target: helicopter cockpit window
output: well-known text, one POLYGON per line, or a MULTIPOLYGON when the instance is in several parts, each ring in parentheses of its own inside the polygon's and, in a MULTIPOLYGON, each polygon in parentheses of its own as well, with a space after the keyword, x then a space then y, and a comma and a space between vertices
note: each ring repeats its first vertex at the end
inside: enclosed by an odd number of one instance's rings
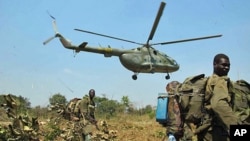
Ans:
POLYGON ((157 51, 155 50, 152 52, 156 55, 157 55, 157 51))

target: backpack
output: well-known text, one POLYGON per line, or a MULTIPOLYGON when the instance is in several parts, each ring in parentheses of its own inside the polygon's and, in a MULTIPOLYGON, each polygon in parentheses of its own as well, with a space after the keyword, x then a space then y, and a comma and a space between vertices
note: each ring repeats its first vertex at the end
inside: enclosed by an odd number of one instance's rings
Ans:
POLYGON ((205 107, 204 109, 205 103, 205 91, 208 78, 203 74, 199 74, 201 75, 192 76, 185 79, 183 83, 179 86, 177 91, 178 91, 180 99, 180 103, 182 110, 182 114, 184 118, 185 122, 190 122, 195 124, 199 124, 201 121, 205 113, 205 107))
MULTIPOLYGON (((157 120, 160 124, 167 127, 168 134, 169 133, 171 133, 175 135, 175 137, 182 137, 184 133, 184 129, 185 122, 189 122, 197 124, 200 123, 203 117, 205 112, 204 108, 205 96, 205 90, 208 78, 203 74, 198 74, 200 75, 191 76, 186 78, 183 82, 183 83, 178 84, 172 91, 173 92, 169 92, 167 97, 165 97, 167 102, 165 107, 164 107, 167 111, 165 122, 164 120, 157 120)), ((158 96, 158 101, 157 110, 158 112, 159 103, 159 98, 158 96)))
POLYGON ((234 95, 233 100, 233 110, 237 115, 240 119, 240 121, 244 123, 245 124, 250 124, 250 84, 244 80, 238 80, 234 82, 233 83, 233 88, 232 90, 234 95))
POLYGON ((79 105, 82 99, 78 98, 74 98, 73 100, 72 98, 66 106, 66 111, 77 116, 79 116, 80 112, 79 105))
POLYGON ((176 138, 177 137, 183 136, 183 128, 184 122, 182 114, 182 110, 181 106, 179 102, 179 97, 177 95, 171 94, 170 94, 168 98, 169 98, 168 103, 168 108, 167 106, 168 112, 168 116, 166 124, 168 132, 173 134, 176 138))
POLYGON ((159 94, 158 99, 156 115, 156 121, 162 125, 163 127, 167 127, 167 131, 175 136, 175 137, 184 135, 183 134, 183 121, 181 118, 181 113, 180 106, 177 94, 176 93, 176 89, 180 83, 181 82, 175 81, 171 81, 173 82, 168 83, 166 87, 166 89, 167 93, 159 94))

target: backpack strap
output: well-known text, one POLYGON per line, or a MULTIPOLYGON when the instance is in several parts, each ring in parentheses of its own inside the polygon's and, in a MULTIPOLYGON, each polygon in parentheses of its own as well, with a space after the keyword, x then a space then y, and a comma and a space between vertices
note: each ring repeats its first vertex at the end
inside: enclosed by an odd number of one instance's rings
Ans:
POLYGON ((190 81, 192 82, 190 83, 194 83, 198 80, 200 80, 200 79, 205 77, 205 74, 199 74, 201 75, 197 75, 193 77, 190 81))

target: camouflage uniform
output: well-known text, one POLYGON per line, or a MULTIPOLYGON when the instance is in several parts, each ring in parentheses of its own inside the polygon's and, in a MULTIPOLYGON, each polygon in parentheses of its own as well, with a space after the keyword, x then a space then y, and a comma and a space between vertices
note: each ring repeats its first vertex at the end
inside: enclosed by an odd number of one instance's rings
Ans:
POLYGON ((95 120, 95 102, 88 97, 84 97, 81 101, 79 105, 80 106, 79 108, 82 115, 86 120, 95 120))
POLYGON ((95 102, 88 97, 84 97, 81 101, 79 105, 80 112, 83 118, 84 126, 83 133, 85 137, 86 138, 90 133, 91 135, 95 127, 97 120, 96 122, 95 115, 95 102))
POLYGON ((171 81, 171 82, 167 84, 166 88, 166 92, 167 92, 169 96, 168 101, 168 111, 174 111, 172 112, 168 112, 168 122, 166 124, 167 133, 166 133, 169 138, 171 134, 172 135, 174 136, 176 140, 178 140, 183 136, 183 132, 181 115, 180 106, 178 102, 178 96, 176 95, 177 91, 177 88, 181 83, 177 81, 171 81))
POLYGON ((211 120, 211 126, 199 134, 198 135, 199 140, 207 140, 212 141, 210 140, 219 141, 229 141, 229 129, 230 125, 235 125, 239 122, 238 121, 237 117, 233 111, 231 106, 232 102, 230 93, 229 92, 229 88, 231 84, 231 83, 228 77, 222 76, 224 77, 219 77, 218 75, 214 74, 209 78, 209 79, 207 83, 206 90, 206 95, 205 100, 207 101, 206 103, 206 107, 211 116, 210 118, 211 120))

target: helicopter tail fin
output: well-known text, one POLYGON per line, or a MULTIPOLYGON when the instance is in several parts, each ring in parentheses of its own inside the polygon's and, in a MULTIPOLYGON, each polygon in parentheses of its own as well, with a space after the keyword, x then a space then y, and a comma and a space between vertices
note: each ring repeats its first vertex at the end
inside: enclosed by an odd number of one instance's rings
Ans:
POLYGON ((84 42, 78 46, 80 47, 78 48, 85 48, 88 43, 89 42, 84 42))

